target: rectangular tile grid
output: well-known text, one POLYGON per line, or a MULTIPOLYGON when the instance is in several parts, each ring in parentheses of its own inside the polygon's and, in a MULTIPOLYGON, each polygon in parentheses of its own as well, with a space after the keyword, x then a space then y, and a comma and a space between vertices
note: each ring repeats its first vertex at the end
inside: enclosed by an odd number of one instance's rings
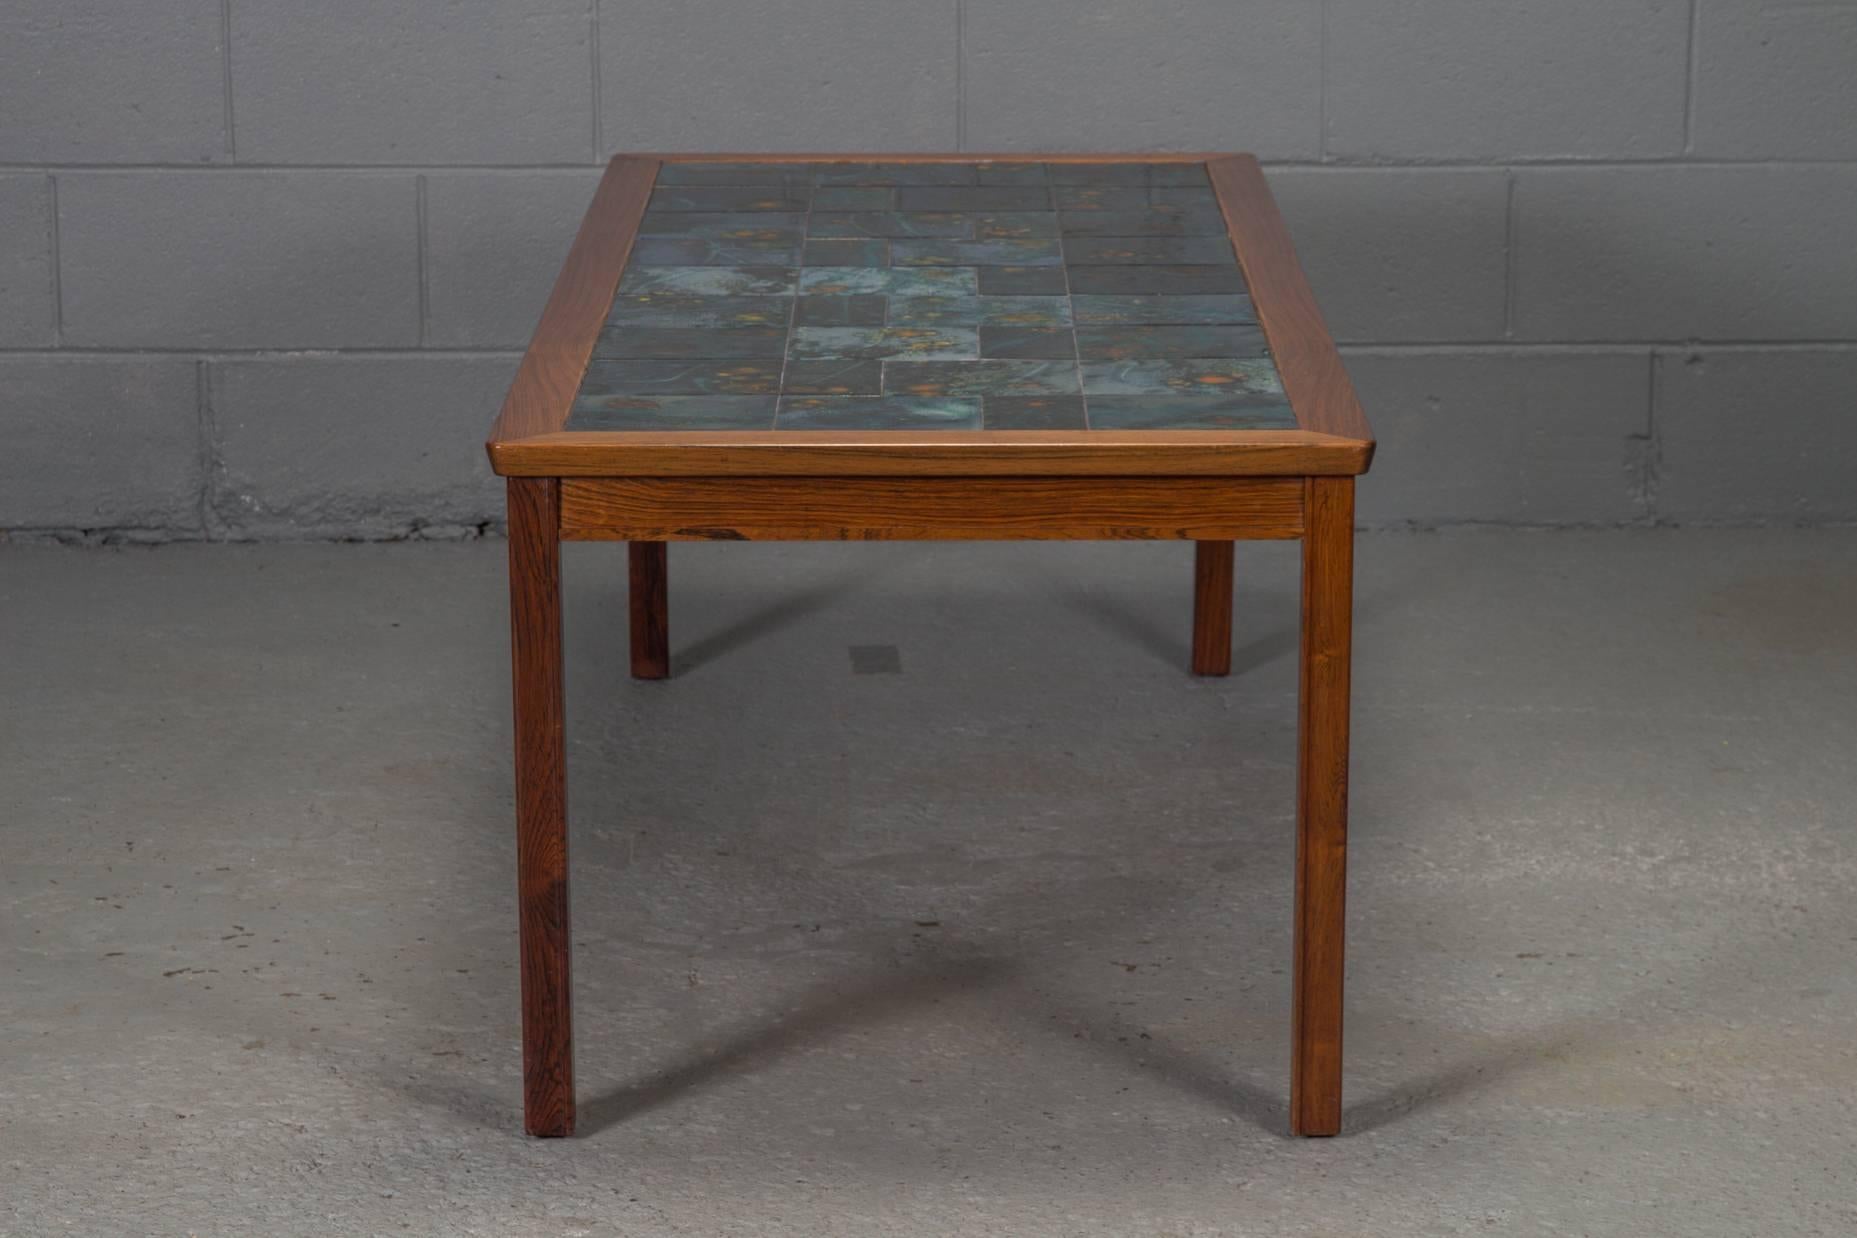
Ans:
POLYGON ((715 164, 664 164, 567 428, 574 430, 899 429, 1292 429, 1295 425, 1202 164, 715 164))

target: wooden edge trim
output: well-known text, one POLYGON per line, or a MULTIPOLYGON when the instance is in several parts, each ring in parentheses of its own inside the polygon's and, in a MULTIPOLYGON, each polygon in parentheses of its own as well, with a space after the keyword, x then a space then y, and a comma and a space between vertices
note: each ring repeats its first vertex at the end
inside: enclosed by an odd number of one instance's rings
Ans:
POLYGON ((1299 424, 1306 430, 1352 439, 1364 448, 1369 463, 1374 437, 1293 247, 1293 243, 1255 157, 1248 155, 1229 155, 1208 160, 1208 171, 1265 335, 1299 424))
POLYGON ((499 473, 499 447, 513 440, 558 431, 566 424, 574 396, 610 308, 659 168, 656 159, 621 156, 610 161, 586 213, 486 443, 493 466, 499 473))
POLYGON ((1139 153, 939 152, 898 153, 894 152, 822 152, 810 153, 722 152, 650 152, 617 157, 644 158, 669 163, 707 162, 794 163, 802 162, 817 163, 1143 163, 1167 164, 1200 163, 1228 157, 1228 153, 1158 152, 1139 153))
POLYGON ((1351 475, 1365 471, 1370 447, 1348 438, 1306 431, 767 431, 671 432, 631 431, 563 431, 490 446, 496 472, 506 475, 557 476, 802 475, 1213 475, 1236 476, 1351 475))

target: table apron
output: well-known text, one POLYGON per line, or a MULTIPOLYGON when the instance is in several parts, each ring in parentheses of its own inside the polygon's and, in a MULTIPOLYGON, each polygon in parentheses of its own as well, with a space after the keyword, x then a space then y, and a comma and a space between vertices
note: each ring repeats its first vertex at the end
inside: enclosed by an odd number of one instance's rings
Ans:
POLYGON ((561 480, 561 537, 570 540, 947 540, 1294 539, 1304 534, 1304 477, 1094 476, 987 476, 870 477, 744 476, 567 477, 561 480))

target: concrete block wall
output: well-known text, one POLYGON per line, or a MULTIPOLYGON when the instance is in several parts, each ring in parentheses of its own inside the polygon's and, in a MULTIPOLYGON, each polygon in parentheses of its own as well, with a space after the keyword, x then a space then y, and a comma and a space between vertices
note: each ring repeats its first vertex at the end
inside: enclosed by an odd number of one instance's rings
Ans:
POLYGON ((10 0, 0 11, 0 517, 10 535, 134 539, 455 536, 495 523, 501 497, 478 448, 607 153, 627 149, 1253 149, 1263 158, 1384 445, 1360 498, 1363 521, 1379 525, 1857 521, 1857 3, 1774 0, 1145 0, 933 0, 895 7, 844 1, 451 0, 443 4, 226 0, 10 0))

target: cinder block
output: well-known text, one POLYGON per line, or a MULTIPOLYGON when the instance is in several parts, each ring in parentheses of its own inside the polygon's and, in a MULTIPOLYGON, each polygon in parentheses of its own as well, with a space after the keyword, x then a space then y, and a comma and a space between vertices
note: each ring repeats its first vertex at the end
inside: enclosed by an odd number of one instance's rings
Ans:
POLYGON ((1518 337, 1537 340, 1797 340, 1857 338, 1857 245, 1852 244, 1852 205, 1857 202, 1857 165, 1794 165, 1766 167, 1671 167, 1518 170, 1516 326, 1518 337))
POLYGON ((517 365, 515 356, 447 357, 348 357, 235 359, 210 365, 210 392, 222 469, 215 496, 215 513, 235 535, 261 538, 315 536, 390 537, 424 527, 481 523, 500 514, 501 490, 481 446, 517 365))
POLYGON ((1507 177, 1496 170, 1315 169, 1277 168, 1268 176, 1329 326, 1338 340, 1368 343, 1499 340, 1504 332, 1507 250, 1507 177))
POLYGON ((308 4, 286 0, 241 0, 233 6, 233 97, 240 160, 384 163, 500 162, 517 163, 586 161, 592 154, 592 81, 588 0, 453 0, 444 4, 376 4, 353 0, 308 4))
POLYGON ((1857 5, 1752 3, 1748 0, 1699 0, 1692 142, 1697 155, 1751 158, 1857 158, 1857 5))
POLYGON ((427 176, 427 220, 428 344, 443 347, 523 346, 527 342, 597 184, 599 172, 435 173, 427 176))
POLYGON ((197 532, 203 473, 195 361, 182 358, 90 357, 0 357, 0 435, 8 445, 0 454, 0 528, 15 530, 102 530, 131 528, 162 532, 197 532))
POLYGON ((1813 521, 1857 521, 1857 350, 1671 352, 1660 355, 1656 402, 1660 455, 1654 507, 1658 517, 1684 522, 1813 521))
POLYGON ((863 0, 761 0, 747 5, 719 0, 689 0, 678 4, 637 4, 604 9, 601 40, 603 135, 608 150, 954 150, 956 143, 956 34, 953 4, 887 4, 876 8, 863 0))
POLYGON ((43 347, 53 342, 55 326, 49 183, 44 175, 0 175, 0 347, 43 347))
POLYGON ((1363 525, 1434 524, 1474 521, 1528 524, 1609 524, 1633 520, 1642 514, 1640 495, 1649 409, 1649 357, 1632 355, 1408 352, 1347 355, 1346 362, 1380 444, 1372 470, 1360 483, 1358 509, 1363 525))
POLYGON ((175 0, 159 4, 130 4, 115 0, 10 0, 0 7, 0 162, 203 162, 226 158, 226 147, 221 6, 218 0, 175 0))
POLYGON ((1683 141, 1688 25, 1687 0, 1434 0, 1328 0, 1327 153, 1346 158, 1488 158, 1642 156, 1680 153, 1683 141))
POLYGON ((112 347, 287 348, 411 345, 419 338, 416 183, 412 176, 366 172, 212 172, 63 174, 58 182, 65 341, 69 344, 112 347))
POLYGON ((1163 0, 1141 5, 1075 5, 1045 0, 1037 3, 968 5, 965 12, 966 147, 973 150, 1246 150, 1278 159, 1312 157, 1320 150, 1321 6, 1301 0, 1259 0, 1239 5, 1220 0, 1163 0))

